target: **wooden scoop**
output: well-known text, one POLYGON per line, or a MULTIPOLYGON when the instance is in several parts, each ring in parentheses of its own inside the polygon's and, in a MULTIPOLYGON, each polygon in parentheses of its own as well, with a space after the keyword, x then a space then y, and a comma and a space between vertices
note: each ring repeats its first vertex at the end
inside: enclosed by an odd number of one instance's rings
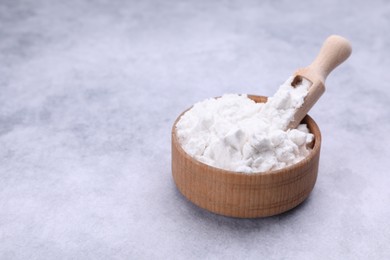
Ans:
POLYGON ((350 56, 352 49, 348 40, 340 36, 332 35, 326 39, 318 55, 312 63, 308 67, 297 70, 294 75, 294 78, 291 85, 294 87, 300 84, 304 78, 312 83, 305 98, 302 106, 296 110, 295 114, 287 129, 297 127, 308 112, 324 92, 325 90, 325 81, 330 72, 343 62, 350 56))

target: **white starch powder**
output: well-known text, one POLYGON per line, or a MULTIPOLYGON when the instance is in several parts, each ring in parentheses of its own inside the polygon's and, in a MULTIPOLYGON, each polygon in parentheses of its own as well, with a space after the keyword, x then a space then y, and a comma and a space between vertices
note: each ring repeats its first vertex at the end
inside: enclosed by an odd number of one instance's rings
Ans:
POLYGON ((295 87, 291 87, 292 76, 281 86, 274 96, 269 98, 267 103, 256 103, 245 95, 227 94, 217 99, 213 98, 197 103, 181 117, 176 126, 177 135, 183 148, 187 153, 203 163, 226 170, 249 173, 256 172, 262 172, 279 169, 295 163, 307 156, 309 152, 307 146, 314 138, 305 124, 299 125, 297 129, 284 130, 292 119, 295 110, 301 106, 308 91, 310 83, 304 80, 301 84, 295 87))

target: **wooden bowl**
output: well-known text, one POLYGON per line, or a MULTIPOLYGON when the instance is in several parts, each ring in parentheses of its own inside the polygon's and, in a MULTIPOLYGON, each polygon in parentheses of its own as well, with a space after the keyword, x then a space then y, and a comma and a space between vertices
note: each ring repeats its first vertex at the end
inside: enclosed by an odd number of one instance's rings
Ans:
MULTIPOLYGON (((179 142, 176 132, 176 125, 184 111, 174 123, 172 131, 172 174, 177 187, 182 194, 189 200, 198 206, 212 212, 226 216, 244 218, 251 218, 271 216, 287 211, 295 207, 305 200, 313 189, 317 177, 320 153, 321 139, 321 133, 315 121, 308 115, 303 119, 302 123, 306 123, 309 129, 314 135, 314 140, 311 152, 306 158, 295 164, 282 169, 260 173, 253 173, 249 174, 230 171, 221 169, 207 165, 193 158, 184 151, 179 142)), ((247 96, 256 102, 266 102, 267 98, 260 96, 247 96)))

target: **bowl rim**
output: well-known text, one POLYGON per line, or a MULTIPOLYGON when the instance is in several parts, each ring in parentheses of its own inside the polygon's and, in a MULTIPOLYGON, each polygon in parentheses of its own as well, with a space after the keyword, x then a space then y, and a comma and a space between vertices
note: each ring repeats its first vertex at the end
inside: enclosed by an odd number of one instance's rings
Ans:
MULTIPOLYGON (((319 128, 317 124, 312 117, 307 114, 302 121, 305 121, 306 124, 311 126, 312 128, 316 130, 316 134, 313 133, 314 137, 314 144, 308 155, 304 158, 298 162, 288 166, 280 169, 262 172, 254 172, 250 173, 234 171, 224 169, 209 165, 198 160, 194 157, 188 154, 180 144, 180 142, 177 136, 176 126, 181 117, 189 110, 194 106, 191 106, 180 114, 176 119, 173 125, 172 130, 172 142, 181 153, 189 160, 193 163, 197 164, 200 166, 210 168, 210 170, 219 172, 227 175, 240 176, 256 177, 261 176, 263 177, 290 172, 301 168, 307 164, 319 153, 321 142, 321 133, 319 128)), ((265 99, 265 101, 269 98, 265 96, 246 94, 248 98, 249 98, 257 103, 264 103, 262 102, 257 102, 253 98, 265 99)), ((216 99, 221 97, 215 97, 216 99)))

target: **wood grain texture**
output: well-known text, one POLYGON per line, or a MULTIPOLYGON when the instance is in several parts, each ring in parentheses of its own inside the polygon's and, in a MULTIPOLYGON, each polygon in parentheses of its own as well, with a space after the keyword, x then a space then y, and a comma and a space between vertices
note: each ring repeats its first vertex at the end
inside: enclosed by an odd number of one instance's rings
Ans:
MULTIPOLYGON (((229 171, 224 170, 210 166, 196 160, 187 154, 182 148, 176 135, 176 124, 182 115, 180 115, 173 125, 172 134, 172 175, 178 189, 189 200, 200 207, 215 213, 231 217, 246 218, 251 218, 271 216, 281 213, 293 208, 306 199, 314 187, 317 177, 320 153, 321 139, 321 134, 319 128, 310 116, 306 116, 303 121, 314 135, 313 149, 307 157, 298 163, 283 169, 262 173, 248 174, 229 171)), ((248 96, 256 102, 266 102, 267 98, 259 96, 248 96)))
POLYGON ((308 80, 312 83, 308 93, 301 108, 297 109, 292 121, 290 123, 287 128, 296 128, 309 111, 319 99, 325 91, 325 81, 330 72, 343 62, 350 56, 352 49, 348 40, 338 35, 332 35, 326 39, 318 55, 310 65, 304 68, 297 70, 294 75, 295 77, 294 81, 298 83, 300 78, 304 78, 308 80))

